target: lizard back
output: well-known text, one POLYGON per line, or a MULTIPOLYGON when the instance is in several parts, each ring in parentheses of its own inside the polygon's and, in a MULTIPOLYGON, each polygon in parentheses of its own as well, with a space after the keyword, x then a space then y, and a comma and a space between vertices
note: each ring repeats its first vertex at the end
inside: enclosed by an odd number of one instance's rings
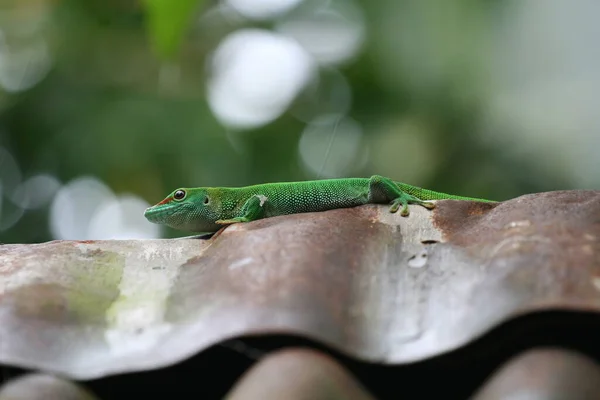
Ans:
POLYGON ((211 188, 210 191, 217 192, 217 198, 220 198, 222 214, 221 218, 231 218, 237 215, 246 201, 254 195, 261 195, 266 197, 265 210, 265 217, 307 212, 316 212, 339 208, 344 208, 367 204, 369 195, 369 178, 343 178, 341 179, 331 179, 295 182, 285 182, 261 184, 237 188, 211 188))

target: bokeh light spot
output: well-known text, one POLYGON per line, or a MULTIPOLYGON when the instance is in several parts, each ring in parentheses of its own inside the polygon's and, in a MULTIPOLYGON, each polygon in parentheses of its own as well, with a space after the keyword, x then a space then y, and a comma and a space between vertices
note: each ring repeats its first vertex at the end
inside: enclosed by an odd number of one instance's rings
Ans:
POLYGON ((238 128, 253 128, 261 126, 280 116, 310 79, 314 71, 314 66, 311 58, 295 41, 267 31, 254 29, 238 31, 226 37, 216 50, 212 62, 212 75, 208 83, 208 96, 210 107, 218 119, 225 125, 238 128))
POLYGON ((297 6, 303 0, 225 0, 226 4, 244 16, 251 19, 257 19, 255 20, 273 18, 286 12, 297 6))
POLYGON ((160 237, 160 226, 158 225, 149 223, 143 216, 144 210, 150 205, 140 198, 132 195, 125 195, 115 198, 110 198, 98 207, 93 216, 90 222, 89 229, 89 235, 94 238, 113 239, 145 239, 160 237))
POLYGON ((321 64, 329 65, 342 63, 355 57, 361 48, 365 38, 365 25, 362 10, 350 0, 328 1, 325 6, 322 5, 310 8, 307 12, 297 13, 281 22, 277 25, 276 30, 281 33, 296 40, 301 45, 321 64))
POLYGON ((44 206, 51 200, 62 184, 53 176, 46 174, 40 174, 32 177, 21 183, 16 189, 12 198, 13 202, 26 209, 36 209, 44 206))
POLYGON ((308 124, 301 137, 298 149, 303 166, 314 175, 319 178, 332 178, 346 176, 364 166, 367 159, 366 147, 362 145, 363 133, 361 126, 355 121, 347 117, 336 115, 325 115, 318 117, 308 124))
POLYGON ((10 47, 5 39, 4 33, 0 30, 0 85, 8 92, 15 92, 27 90, 42 80, 47 74, 51 67, 51 60, 49 50, 45 41, 42 37, 38 36, 33 37, 30 42, 22 46, 16 47, 10 47))
POLYGON ((134 239, 158 237, 160 227, 150 223, 143 218, 143 210, 150 205, 138 198, 131 196, 116 197, 105 184, 93 177, 81 177, 70 182, 59 190, 51 206, 50 215, 50 229, 54 238, 68 240, 134 239))

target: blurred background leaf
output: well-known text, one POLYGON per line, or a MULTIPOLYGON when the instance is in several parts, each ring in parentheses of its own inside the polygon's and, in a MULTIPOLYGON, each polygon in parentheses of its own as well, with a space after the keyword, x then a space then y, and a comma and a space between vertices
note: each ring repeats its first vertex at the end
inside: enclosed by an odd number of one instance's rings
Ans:
POLYGON ((181 43, 187 32, 197 9, 199 9, 204 2, 203 0, 142 0, 145 11, 148 33, 151 41, 157 54, 164 59, 170 60, 179 52, 181 43))

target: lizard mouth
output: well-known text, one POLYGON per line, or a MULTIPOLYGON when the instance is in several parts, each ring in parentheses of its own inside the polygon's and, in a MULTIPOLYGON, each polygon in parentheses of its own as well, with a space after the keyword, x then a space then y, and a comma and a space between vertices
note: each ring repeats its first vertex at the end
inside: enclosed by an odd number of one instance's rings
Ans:
POLYGON ((145 218, 149 221, 155 223, 162 223, 167 218, 175 212, 177 205, 155 205, 146 209, 144 213, 145 218))

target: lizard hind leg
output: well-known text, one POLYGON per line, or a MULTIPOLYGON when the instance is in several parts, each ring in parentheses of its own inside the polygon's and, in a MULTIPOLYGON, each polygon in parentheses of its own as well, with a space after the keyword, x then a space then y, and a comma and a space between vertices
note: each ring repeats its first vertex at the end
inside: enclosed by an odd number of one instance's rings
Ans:
POLYGON ((372 193, 376 193, 380 196, 382 195, 392 203, 389 209, 390 213, 396 213, 402 206, 400 213, 401 216, 406 217, 410 214, 408 206, 410 204, 414 204, 422 206, 428 209, 433 209, 435 204, 421 199, 402 190, 395 182, 388 178, 376 175, 371 177, 370 190, 372 193))

